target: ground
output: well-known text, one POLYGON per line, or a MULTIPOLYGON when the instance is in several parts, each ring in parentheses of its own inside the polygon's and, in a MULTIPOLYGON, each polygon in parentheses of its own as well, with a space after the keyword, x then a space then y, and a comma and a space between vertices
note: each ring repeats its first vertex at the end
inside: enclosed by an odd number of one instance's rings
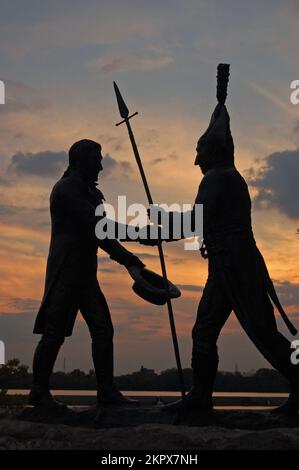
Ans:
POLYGON ((199 422, 199 418, 194 413, 181 419, 181 424, 173 424, 176 416, 164 412, 157 406, 133 408, 106 408, 101 423, 97 426, 93 423, 94 409, 84 409, 48 415, 28 407, 21 411, 11 413, 3 412, 0 417, 0 450, 43 449, 57 450, 62 449, 119 450, 159 450, 164 449, 183 450, 244 449, 270 449, 299 450, 299 417, 295 419, 273 417, 268 411, 217 411, 215 418, 209 425, 199 422))

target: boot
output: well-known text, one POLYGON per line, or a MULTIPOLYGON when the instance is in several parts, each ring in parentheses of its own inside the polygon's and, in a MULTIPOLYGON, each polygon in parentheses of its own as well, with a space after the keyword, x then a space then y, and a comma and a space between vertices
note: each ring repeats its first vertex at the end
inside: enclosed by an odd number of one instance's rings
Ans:
POLYGON ((140 404, 141 403, 137 400, 131 399, 124 396, 118 389, 114 383, 108 388, 104 388, 98 395, 98 404, 100 405, 117 406, 135 406, 140 404))
POLYGON ((65 409, 68 407, 63 403, 61 403, 54 399, 49 390, 50 386, 49 385, 50 378, 54 365, 56 359, 63 340, 59 340, 49 335, 43 335, 43 336, 36 348, 33 360, 33 385, 29 394, 28 400, 30 405, 54 409, 65 409))
POLYGON ((187 410, 201 411, 209 413, 213 412, 212 396, 208 396, 204 398, 203 389, 204 388, 200 387, 198 382, 194 380, 194 384, 191 389, 186 395, 185 397, 178 400, 169 404, 163 406, 161 411, 170 412, 177 412, 187 410))
POLYGON ((38 389, 38 387, 34 385, 29 394, 28 401, 29 405, 31 405, 37 407, 49 408, 50 409, 65 410, 67 409, 67 405, 56 400, 54 398, 49 390, 45 389, 38 389))
POLYGON ((182 399, 164 406, 161 410, 172 412, 178 412, 186 410, 195 410, 195 411, 209 414, 213 412, 213 404, 212 399, 213 387, 218 365, 218 358, 217 351, 210 355, 204 355, 200 356, 193 351, 192 363, 193 373, 193 386, 187 395, 182 399))
POLYGON ((299 411, 299 384, 297 384, 291 388, 291 391, 287 400, 281 405, 271 410, 271 413, 275 415, 283 415, 292 416, 296 415, 299 411))
POLYGON ((107 338, 99 342, 96 338, 92 343, 92 354, 98 386, 97 400, 100 410, 103 405, 114 406, 122 406, 139 405, 139 401, 126 398, 117 388, 114 382, 113 365, 113 345, 112 338, 107 338))

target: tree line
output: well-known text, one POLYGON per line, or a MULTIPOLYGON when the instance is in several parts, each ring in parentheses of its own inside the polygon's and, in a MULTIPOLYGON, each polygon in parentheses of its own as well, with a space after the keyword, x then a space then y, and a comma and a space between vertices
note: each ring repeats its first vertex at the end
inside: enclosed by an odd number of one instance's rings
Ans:
MULTIPOLYGON (((249 374, 245 374, 240 372, 230 372, 218 371, 214 390, 224 392, 224 391, 271 392, 284 392, 288 391, 287 381, 276 370, 263 368, 249 374)), ((141 370, 132 373, 119 376, 115 378, 115 382, 121 390, 144 391, 178 391, 179 389, 177 372, 175 368, 165 370, 158 374, 150 369, 141 368, 141 370)), ((26 389, 31 387, 32 379, 32 374, 29 370, 28 366, 21 364, 19 359, 11 359, 4 365, 0 366, 0 389, 26 389)), ((86 373, 78 368, 66 373, 59 371, 53 373, 51 381, 51 389, 61 389, 96 390, 96 379, 94 369, 86 373)), ((187 368, 183 370, 187 390, 192 386, 192 369, 187 368)))

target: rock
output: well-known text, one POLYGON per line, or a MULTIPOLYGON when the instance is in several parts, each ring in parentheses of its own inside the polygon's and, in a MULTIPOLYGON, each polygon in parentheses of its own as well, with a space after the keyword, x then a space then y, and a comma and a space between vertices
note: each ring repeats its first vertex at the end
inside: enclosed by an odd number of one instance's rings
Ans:
POLYGON ((293 450, 299 447, 299 428, 288 429, 284 428, 254 431, 235 429, 227 429, 213 426, 203 427, 174 426, 167 424, 148 424, 127 428, 91 429, 87 429, 65 425, 24 422, 17 420, 0 420, 0 445, 1 449, 17 450, 21 449, 44 450, 79 450, 83 449, 92 450, 160 450, 172 449, 177 450, 213 450, 248 449, 252 450, 259 449, 276 449, 293 450))
POLYGON ((96 407, 87 408, 83 407, 76 410, 73 407, 66 410, 51 410, 35 407, 26 407, 19 413, 14 418, 24 421, 39 422, 46 422, 52 424, 59 423, 73 426, 96 427, 100 426, 103 427, 116 427, 134 426, 146 423, 164 423, 173 424, 175 416, 163 413, 161 407, 157 406, 129 407, 119 407, 115 406, 111 407, 103 407, 102 419, 98 425, 93 422, 96 415, 96 407))
POLYGON ((173 425, 174 416, 161 411, 160 406, 152 407, 126 408, 117 407, 105 408, 101 428, 96 428, 93 420, 95 413, 95 409, 85 409, 77 411, 70 409, 64 414, 50 414, 31 408, 26 408, 16 417, 3 417, 0 421, 0 449, 69 450, 81 449, 96 450, 162 450, 168 449, 187 450, 241 449, 260 450, 273 449, 293 450, 299 448, 299 419, 281 418, 272 415, 268 412, 238 411, 216 411, 215 416, 215 421, 208 426, 198 422, 198 416, 194 413, 182 416, 180 425, 173 425), (36 422, 47 417, 48 423, 36 422))
POLYGON ((292 417, 274 415, 267 411, 249 411, 225 410, 214 412, 213 418, 203 419, 194 411, 184 412, 176 421, 176 423, 181 425, 198 426, 208 424, 231 429, 244 429, 253 430, 268 429, 286 427, 290 428, 299 427, 299 415, 292 417))

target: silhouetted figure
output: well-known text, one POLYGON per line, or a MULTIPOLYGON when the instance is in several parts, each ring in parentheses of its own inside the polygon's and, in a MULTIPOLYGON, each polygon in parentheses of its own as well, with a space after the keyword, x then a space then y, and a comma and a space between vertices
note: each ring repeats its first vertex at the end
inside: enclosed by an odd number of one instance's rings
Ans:
POLYGON ((95 225, 98 220, 95 216, 95 209, 104 199, 103 195, 96 185, 99 173, 102 169, 101 145, 89 140, 81 140, 71 147, 69 153, 69 167, 59 181, 54 185, 50 198, 50 206, 52 227, 50 247, 47 265, 44 297, 35 322, 34 333, 43 335, 35 351, 33 363, 33 385, 29 398, 30 404, 34 405, 56 407, 63 406, 54 400, 49 390, 49 382, 56 358, 65 337, 71 335, 78 310, 80 310, 88 326, 92 340, 92 354, 98 387, 98 404, 129 404, 137 401, 126 399, 116 387, 113 378, 113 327, 108 306, 97 280, 97 252, 98 246, 109 254, 111 259, 125 266, 134 279, 145 265, 141 262, 139 258, 126 249, 116 240, 106 239, 101 241, 95 237, 95 225))
POLYGON ((278 331, 271 299, 283 316, 285 315, 277 297, 263 258, 256 245, 251 226, 251 202, 246 182, 237 170, 234 163, 234 144, 230 129, 230 119, 225 105, 226 89, 222 96, 218 86, 217 94, 218 103, 213 113, 208 129, 198 141, 195 165, 199 166, 204 176, 200 184, 195 202, 203 205, 203 223, 204 245, 201 250, 203 257, 208 257, 209 269, 208 278, 198 308, 197 317, 192 333, 193 342, 192 361, 194 384, 184 403, 181 400, 165 407, 171 410, 190 408, 195 408, 204 414, 213 410, 212 397, 213 387, 218 365, 217 340, 223 326, 233 310, 243 328, 264 357, 289 381, 291 392, 288 401, 276 411, 292 413, 299 411, 299 367, 292 364, 290 358, 292 350, 289 341, 278 331))

